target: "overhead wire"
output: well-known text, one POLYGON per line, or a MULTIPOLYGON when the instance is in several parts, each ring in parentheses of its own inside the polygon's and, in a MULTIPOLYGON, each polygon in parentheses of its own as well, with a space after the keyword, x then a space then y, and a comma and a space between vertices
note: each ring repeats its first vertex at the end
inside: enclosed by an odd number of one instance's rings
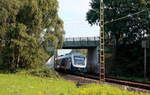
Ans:
MULTIPOLYGON (((128 15, 115 19, 110 20, 112 21, 107 21, 103 24, 107 24, 111 23, 124 19, 131 17, 135 15, 137 15, 147 10, 141 10, 141 11, 131 14, 129 13, 128 15)), ((81 24, 85 22, 83 21, 79 21, 75 20, 77 21, 67 21, 67 23, 65 24, 72 23, 80 23, 81 24)), ((91 9, 91 10, 96 12, 99 13, 101 13, 97 10, 91 9)), ((146 2, 146 6, 148 3, 149 2, 146 2)), ((148 9, 147 6, 146 8, 148 9)))
POLYGON ((111 21, 107 21, 103 24, 107 24, 117 21, 127 18, 128 18, 141 13, 145 11, 146 10, 142 10, 142 11, 137 12, 133 14, 129 14, 123 17, 121 17, 117 19, 113 20, 113 18, 111 21))
MULTIPOLYGON (((103 24, 107 24, 120 20, 131 17, 135 15, 137 15, 147 10, 141 10, 141 11, 131 14, 129 14, 127 15, 114 20, 112 19, 111 21, 107 21, 103 24)), ((146 1, 146 5, 149 3, 150 3, 150 2, 147 2, 146 1)), ((146 9, 148 9, 147 6, 146 7, 146 9)), ((150 10, 148 10, 148 11, 149 11, 150 10)))

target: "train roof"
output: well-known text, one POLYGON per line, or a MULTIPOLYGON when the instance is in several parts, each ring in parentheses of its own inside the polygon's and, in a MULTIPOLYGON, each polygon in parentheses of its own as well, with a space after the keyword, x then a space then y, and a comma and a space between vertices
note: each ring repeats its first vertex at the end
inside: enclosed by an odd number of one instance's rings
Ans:
POLYGON ((68 57, 72 57, 72 55, 75 56, 82 56, 86 57, 86 56, 80 53, 74 52, 72 53, 68 53, 68 54, 57 57, 57 59, 67 58, 68 57))

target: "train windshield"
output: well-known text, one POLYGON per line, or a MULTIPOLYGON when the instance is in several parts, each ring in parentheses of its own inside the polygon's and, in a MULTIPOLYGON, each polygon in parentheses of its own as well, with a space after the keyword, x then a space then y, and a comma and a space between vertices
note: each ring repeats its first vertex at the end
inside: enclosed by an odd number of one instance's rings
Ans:
POLYGON ((74 64, 77 65, 84 65, 85 61, 85 57, 79 56, 74 56, 74 64))

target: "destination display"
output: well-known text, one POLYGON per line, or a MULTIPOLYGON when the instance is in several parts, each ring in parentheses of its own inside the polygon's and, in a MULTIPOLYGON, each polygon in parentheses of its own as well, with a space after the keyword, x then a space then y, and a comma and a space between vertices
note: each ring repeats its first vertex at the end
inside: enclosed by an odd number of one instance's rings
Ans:
POLYGON ((74 56, 74 60, 75 64, 84 64, 85 58, 83 57, 78 56, 74 56))

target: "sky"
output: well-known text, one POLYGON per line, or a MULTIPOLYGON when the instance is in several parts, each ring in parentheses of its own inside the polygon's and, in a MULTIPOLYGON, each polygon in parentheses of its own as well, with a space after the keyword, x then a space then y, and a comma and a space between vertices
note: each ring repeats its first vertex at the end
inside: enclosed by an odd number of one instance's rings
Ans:
POLYGON ((89 8, 90 10, 89 2, 92 0, 58 0, 59 2, 59 15, 60 17, 64 22, 65 37, 88 37, 99 36, 99 27, 97 26, 91 26, 86 20, 86 14, 88 10, 89 8))
MULTIPOLYGON (((59 2, 59 15, 60 17, 64 22, 65 37, 90 37, 99 36, 99 27, 97 26, 91 26, 86 20, 86 14, 87 12, 90 8, 89 4, 91 0, 58 0, 59 2)), ((63 50, 65 49, 61 49, 59 50, 58 51, 58 55, 63 55, 70 52, 71 50, 72 49, 63 50)))

